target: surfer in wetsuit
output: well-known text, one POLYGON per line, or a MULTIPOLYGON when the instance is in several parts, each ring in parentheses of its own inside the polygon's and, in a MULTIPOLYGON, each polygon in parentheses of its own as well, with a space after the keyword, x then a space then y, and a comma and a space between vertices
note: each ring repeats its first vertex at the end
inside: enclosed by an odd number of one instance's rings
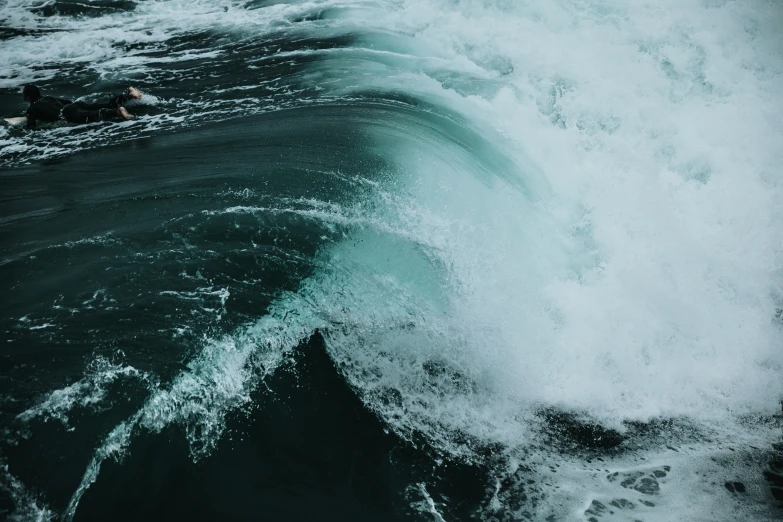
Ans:
POLYGON ((69 100, 56 98, 49 96, 43 97, 38 87, 32 84, 24 86, 23 97, 30 105, 26 113, 28 128, 35 128, 37 121, 48 122, 56 122, 61 116, 70 123, 87 123, 91 122, 127 120, 135 117, 124 108, 125 103, 133 99, 140 99, 143 95, 136 89, 131 87, 124 93, 110 99, 107 103, 90 104, 83 102, 73 102, 69 100))

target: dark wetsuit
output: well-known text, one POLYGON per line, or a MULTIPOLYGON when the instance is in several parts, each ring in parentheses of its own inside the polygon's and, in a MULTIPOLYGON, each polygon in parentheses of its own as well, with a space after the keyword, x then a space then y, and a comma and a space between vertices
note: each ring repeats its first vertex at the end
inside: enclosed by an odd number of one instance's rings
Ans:
POLYGON ((54 122, 59 120, 61 115, 67 121, 71 123, 85 123, 102 121, 121 120, 125 119, 116 110, 132 98, 129 94, 125 93, 110 99, 107 103, 89 104, 81 101, 73 103, 69 100, 53 98, 49 96, 43 97, 31 104, 27 111, 27 128, 34 128, 37 121, 48 122, 54 122))
POLYGON ((71 101, 63 99, 59 99, 47 96, 39 99, 30 105, 26 113, 28 127, 35 127, 37 121, 48 122, 54 122, 59 120, 61 111, 64 107, 70 105, 71 101))
POLYGON ((118 113, 117 109, 133 98, 126 93, 117 96, 104 103, 89 104, 85 102, 77 102, 69 104, 62 109, 62 115, 64 119, 71 123, 85 123, 102 121, 121 120, 125 119, 118 113))

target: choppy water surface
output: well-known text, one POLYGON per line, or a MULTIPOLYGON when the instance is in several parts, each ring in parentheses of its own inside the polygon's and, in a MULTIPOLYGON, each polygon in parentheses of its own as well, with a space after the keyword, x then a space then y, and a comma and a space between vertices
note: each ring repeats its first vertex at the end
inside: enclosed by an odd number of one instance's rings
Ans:
POLYGON ((783 36, 783 7, 771 0, 682 2, 429 0, 421 1, 104 1, 8 0, 0 4, 0 108, 6 117, 24 113, 19 87, 33 81, 47 94, 93 102, 133 85, 144 93, 133 121, 115 124, 49 125, 35 131, 0 127, 0 423, 0 513, 11 520, 366 520, 391 521, 640 520, 778 520, 783 514, 783 269, 783 36))

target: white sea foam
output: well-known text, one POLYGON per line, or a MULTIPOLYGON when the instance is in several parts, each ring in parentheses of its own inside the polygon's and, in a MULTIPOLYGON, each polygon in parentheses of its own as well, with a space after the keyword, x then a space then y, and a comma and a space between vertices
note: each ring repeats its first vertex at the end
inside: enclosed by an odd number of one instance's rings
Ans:
MULTIPOLYGON (((783 132, 783 64, 776 25, 783 19, 780 6, 770 2, 626 4, 615 2, 433 2, 407 2, 383 21, 416 37, 410 47, 451 59, 459 81, 442 68, 417 74, 401 72, 390 83, 405 92, 414 92, 466 115, 478 128, 493 127, 507 138, 496 145, 516 158, 521 179, 534 173, 532 201, 502 182, 482 185, 461 172, 465 164, 412 151, 409 155, 412 202, 399 204, 416 217, 405 221, 419 244, 428 244, 447 274, 430 273, 450 285, 448 314, 423 313, 413 332, 385 331, 364 310, 387 304, 391 291, 369 296, 388 268, 379 259, 401 253, 394 241, 375 242, 372 257, 347 245, 340 257, 357 263, 354 290, 342 279, 337 286, 348 297, 333 309, 348 311, 359 334, 338 335, 330 345, 336 358, 345 360, 349 378, 401 434, 420 429, 449 452, 459 454, 465 432, 486 443, 524 444, 530 419, 523 412, 543 405, 581 412, 623 431, 623 421, 683 417, 722 441, 758 437, 769 443, 779 432, 745 418, 778 413, 783 395, 781 329, 774 315, 781 304, 781 171, 783 132), (466 59, 494 76, 494 82, 470 80, 466 59), (427 370, 424 361, 440 361, 440 371, 427 370), (469 385, 448 386, 464 376, 469 385)), ((696 513, 707 503, 718 507, 709 515, 722 519, 735 517, 719 489, 699 486, 680 468, 681 489, 699 497, 685 510, 686 497, 669 499, 686 512, 696 513)))
POLYGON ((215 57, 220 50, 172 53, 164 57, 144 56, 158 50, 157 46, 177 36, 204 31, 230 31, 247 35, 283 30, 290 26, 292 20, 298 19, 339 2, 322 2, 281 3, 256 9, 246 9, 246 3, 235 0, 172 0, 161 2, 139 2, 134 10, 108 12, 100 17, 38 16, 29 9, 47 3, 34 0, 10 0, 0 11, 0 22, 7 26, 35 32, 29 35, 15 37, 4 41, 0 54, 0 61, 5 68, 0 87, 12 87, 57 76, 61 69, 80 64, 92 68, 104 76, 119 72, 124 76, 137 72, 143 72, 145 64, 215 57), (146 51, 126 51, 130 44, 146 46, 146 51))
POLYGON ((414 43, 396 45, 453 61, 450 67, 410 72, 400 67, 369 85, 414 93, 468 117, 475 129, 494 129, 506 137, 494 145, 513 157, 529 194, 503 179, 489 180, 480 171, 481 158, 465 158, 419 129, 404 129, 421 143, 402 151, 388 146, 396 131, 378 131, 378 143, 395 153, 410 175, 405 194, 394 186, 366 227, 327 254, 329 268, 302 288, 311 303, 340 327, 327 331, 330 352, 367 403, 403 436, 418 430, 451 455, 470 455, 464 438, 523 447, 530 434, 531 412, 542 406, 579 412, 623 432, 626 420, 681 419, 710 435, 707 442, 674 471, 681 490, 699 494, 696 502, 671 492, 666 503, 695 514, 707 503, 717 507, 710 516, 735 517, 719 488, 701 487, 686 471, 729 440, 775 440, 768 421, 748 422, 748 417, 776 414, 783 396, 781 329, 775 314, 781 303, 781 245, 783 241, 780 172, 783 139, 780 38, 771 20, 781 20, 781 9, 773 3, 706 4, 695 2, 632 7, 617 3, 530 2, 523 5, 500 2, 408 2, 383 18, 384 25, 414 35, 414 43))
POLYGON ((0 467, 0 490, 13 498, 16 505, 15 511, 8 516, 9 522, 46 522, 55 519, 56 515, 53 511, 42 505, 39 498, 25 487, 17 478, 10 474, 7 464, 1 462, 0 467))
POLYGON ((129 378, 146 381, 147 385, 153 385, 149 375, 133 367, 114 363, 103 357, 98 357, 90 362, 83 378, 72 384, 52 392, 37 404, 18 415, 18 419, 28 422, 36 418, 41 418, 45 421, 52 419, 60 421, 66 427, 72 429, 69 425, 68 413, 76 406, 84 408, 94 408, 104 401, 107 391, 107 387, 119 379, 125 379, 129 378))
POLYGON ((471 293, 458 298, 464 319, 497 331, 491 347, 476 339, 476 355, 500 349, 509 381, 525 382, 522 398, 593 411, 608 421, 664 415, 720 418, 743 413, 777 411, 782 393, 780 331, 773 318, 779 299, 782 234, 780 177, 783 101, 780 80, 783 64, 773 19, 782 20, 779 6, 736 3, 711 7, 695 2, 632 8, 616 2, 586 4, 535 2, 520 6, 499 2, 460 2, 456 9, 437 2, 407 4, 404 18, 425 42, 490 69, 497 63, 507 64, 490 98, 442 93, 442 99, 459 110, 498 128, 543 171, 552 191, 531 210, 549 224, 546 238, 535 237, 528 213, 513 209, 520 198, 498 189, 483 193, 467 190, 447 171, 454 199, 439 194, 435 200, 461 210, 453 219, 485 224, 488 229, 453 238, 453 276, 470 283, 471 293), (466 217, 471 205, 480 209, 466 217), (471 204, 460 202, 470 193, 471 204))
POLYGON ((231 411, 249 404, 250 394, 259 381, 276 370, 285 359, 286 353, 324 324, 322 320, 312 314, 309 307, 302 304, 300 298, 292 295, 271 308, 268 315, 253 324, 242 328, 233 335, 220 339, 207 341, 201 351, 173 381, 154 390, 140 410, 114 428, 95 451, 78 488, 74 493, 64 514, 66 521, 72 518, 84 493, 98 477, 101 465, 108 458, 120 460, 125 456, 134 433, 140 429, 157 432, 174 423, 184 427, 194 460, 205 457, 214 449, 225 429, 225 417, 231 411))

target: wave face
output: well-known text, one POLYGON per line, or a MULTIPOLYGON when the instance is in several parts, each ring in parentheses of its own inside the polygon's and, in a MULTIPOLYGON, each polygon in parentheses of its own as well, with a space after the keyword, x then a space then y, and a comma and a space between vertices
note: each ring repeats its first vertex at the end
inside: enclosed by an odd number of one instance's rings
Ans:
POLYGON ((0 325, 5 337, 0 384, 0 511, 11 520, 177 519, 400 520, 429 521, 477 520, 780 520, 783 510, 783 311, 783 146, 783 9, 776 1, 667 1, 646 5, 611 0, 129 1, 8 0, 0 9, 0 107, 8 117, 24 113, 19 87, 32 81, 56 96, 96 102, 134 84, 145 96, 129 108, 138 118, 118 124, 45 125, 38 131, 0 127, 0 281, 0 325))

